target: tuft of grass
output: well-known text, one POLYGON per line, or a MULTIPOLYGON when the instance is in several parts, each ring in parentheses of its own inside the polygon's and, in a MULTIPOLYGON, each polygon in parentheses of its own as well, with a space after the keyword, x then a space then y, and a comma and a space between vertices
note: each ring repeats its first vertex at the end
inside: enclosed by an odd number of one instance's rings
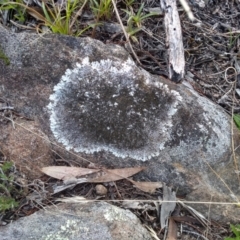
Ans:
POLYGON ((5 11, 10 11, 12 15, 13 13, 12 20, 13 18, 16 22, 17 21, 22 24, 26 21, 26 17, 27 15, 25 5, 23 0, 15 0, 15 2, 12 2, 8 0, 0 0, 0 10, 5 11))
POLYGON ((135 1, 136 0, 126 0, 124 1, 127 7, 129 7, 133 5, 135 1))
POLYGON ((72 17, 77 8, 80 7, 79 4, 80 2, 77 0, 67 0, 65 4, 56 5, 53 0, 52 1, 51 7, 43 1, 42 2, 42 9, 44 13, 44 18, 45 26, 49 27, 53 33, 57 33, 67 35, 72 35, 71 22, 72 17))
POLYGON ((230 227, 235 236, 236 237, 228 237, 223 239, 226 240, 240 240, 240 224, 237 225, 233 226, 235 225, 230 225, 230 227))
POLYGON ((113 7, 112 2, 111 0, 90 0, 89 4, 90 8, 92 11, 94 15, 97 20, 97 21, 101 19, 110 19, 112 15, 113 11, 113 7))
POLYGON ((14 198, 5 196, 0 196, 0 212, 5 212, 7 210, 13 209, 17 207, 18 207, 19 203, 17 202, 16 201, 14 198))
MULTIPOLYGON (((39 8, 29 6, 24 0, 0 0, 0 11, 7 11, 7 15, 11 15, 11 19, 16 22, 16 24, 24 25, 27 20, 32 17, 36 19, 38 24, 36 30, 42 32, 42 26, 45 26, 50 29, 53 33, 75 36, 80 36, 84 32, 92 28, 92 38, 95 34, 96 26, 101 25, 100 20, 110 20, 114 12, 112 0, 67 0, 60 3, 53 0, 46 1, 42 1, 40 10, 39 8), (87 23, 84 27, 80 27, 79 19, 85 6, 88 6, 95 18, 95 23, 91 24, 87 23)), ((137 1, 133 0, 123 0, 126 8, 122 10, 127 14, 127 26, 126 33, 133 39, 136 33, 141 30, 143 21, 147 18, 157 14, 153 13, 144 14, 144 4, 141 4, 137 12, 133 10, 132 6, 137 1)))
POLYGON ((92 38, 95 38, 96 25, 97 26, 102 24, 98 21, 104 18, 109 20, 112 15, 113 9, 112 0, 90 0, 89 5, 89 6, 93 13, 95 17, 95 25, 92 32, 92 38))
POLYGON ((42 12, 36 9, 37 8, 32 8, 28 6, 21 0, 17 0, 16 2, 5 0, 0 0, 0 10, 7 10, 11 9, 18 13, 19 16, 25 16, 25 12, 26 13, 33 17, 41 22, 39 26, 43 25, 49 28, 53 33, 66 35, 79 36, 85 31, 89 29, 94 27, 94 24, 86 26, 84 29, 79 29, 76 23, 77 18, 81 13, 83 8, 88 0, 82 1, 84 0, 67 0, 61 4, 57 4, 52 0, 47 3, 43 0, 41 6, 42 12))
POLYGON ((11 169, 13 165, 13 163, 11 162, 4 162, 0 167, 0 213, 14 208, 18 206, 18 202, 11 196, 13 195, 18 191, 13 183, 14 177, 9 173, 11 173, 11 169))
POLYGON ((152 16, 157 15, 156 13, 152 13, 144 14, 143 10, 144 6, 144 4, 141 4, 140 8, 138 10, 135 14, 131 6, 130 7, 130 11, 128 10, 122 9, 126 14, 127 12, 128 17, 127 24, 127 28, 126 30, 130 37, 137 33, 137 32, 141 30, 143 20, 144 20, 152 16))

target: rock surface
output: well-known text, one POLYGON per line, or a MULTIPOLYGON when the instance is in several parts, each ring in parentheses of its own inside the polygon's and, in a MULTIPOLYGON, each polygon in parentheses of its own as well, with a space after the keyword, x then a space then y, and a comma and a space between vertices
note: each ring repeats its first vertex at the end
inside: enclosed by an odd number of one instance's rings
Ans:
MULTIPOLYGON (((75 152, 91 161, 106 167, 119 167, 144 166, 148 168, 142 173, 137 175, 137 180, 163 181, 178 190, 177 194, 189 200, 198 201, 232 201, 240 196, 239 182, 231 155, 231 122, 229 117, 221 108, 205 98, 200 96, 192 89, 182 84, 177 85, 159 76, 154 76, 136 67, 125 50, 115 45, 105 45, 98 41, 88 38, 76 38, 64 36, 50 35, 40 36, 36 34, 25 33, 15 34, 7 31, 0 26, 0 38, 1 46, 11 63, 8 67, 4 62, 0 60, 0 95, 6 99, 23 115, 34 119, 40 131, 45 133, 52 142, 75 152)), ((233 207, 217 206, 213 205, 211 209, 210 217, 223 221, 239 221, 240 210, 233 207)), ((9 143, 8 130, 1 128, 2 134, 6 136, 0 144, 0 149, 6 149, 9 143)), ((209 205, 193 205, 207 216, 209 205)), ((61 154, 67 159, 70 155, 69 151, 61 150, 61 154)), ((234 136, 236 147, 239 142, 239 136, 234 136)))
MULTIPOLYGON (((3 135, 0 135, 0 142, 4 142, 4 144, 0 144, 1 151, 7 159, 13 160, 20 171, 25 174, 24 178, 31 179, 39 179, 42 175, 41 168, 47 165, 52 165, 53 161, 51 147, 50 143, 47 136, 42 132, 37 122, 31 121, 26 121, 19 119, 14 125, 10 124, 4 127, 3 135), (28 129, 29 131, 25 130, 28 129)), ((0 123, 1 128, 3 127, 0 123)))
POLYGON ((61 239, 76 240, 74 239, 89 240, 96 240, 100 239, 113 240, 121 240, 126 239, 137 240, 141 239, 148 240, 152 239, 149 233, 141 224, 139 219, 132 213, 128 210, 124 210, 106 203, 99 203, 65 203, 49 207, 44 210, 39 211, 26 218, 22 218, 4 227, 1 227, 0 236, 0 240, 8 240, 12 239, 17 240, 28 239, 49 240, 61 239))

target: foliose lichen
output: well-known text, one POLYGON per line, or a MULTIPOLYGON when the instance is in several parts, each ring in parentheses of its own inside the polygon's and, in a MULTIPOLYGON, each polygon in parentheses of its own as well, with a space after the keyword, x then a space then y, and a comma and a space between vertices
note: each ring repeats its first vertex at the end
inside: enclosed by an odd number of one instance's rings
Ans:
POLYGON ((92 153, 102 151, 106 151, 110 152, 116 156, 124 158, 129 157, 139 160, 147 160, 154 156, 158 156, 166 141, 170 138, 172 123, 172 117, 176 113, 178 104, 182 99, 178 92, 174 90, 170 90, 167 85, 155 80, 151 75, 135 66, 134 62, 130 59, 124 62, 119 61, 103 60, 99 62, 89 62, 89 58, 84 58, 82 63, 77 63, 75 68, 66 70, 59 83, 54 87, 54 91, 50 98, 50 102, 48 106, 50 117, 50 126, 55 138, 65 146, 67 150, 71 149, 78 152, 92 153))

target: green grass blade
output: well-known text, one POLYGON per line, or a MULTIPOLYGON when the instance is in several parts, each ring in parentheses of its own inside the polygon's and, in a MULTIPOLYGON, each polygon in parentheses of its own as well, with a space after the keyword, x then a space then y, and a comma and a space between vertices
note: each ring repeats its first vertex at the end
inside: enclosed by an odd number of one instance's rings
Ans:
POLYGON ((240 114, 234 114, 233 117, 235 123, 238 129, 240 129, 240 114))

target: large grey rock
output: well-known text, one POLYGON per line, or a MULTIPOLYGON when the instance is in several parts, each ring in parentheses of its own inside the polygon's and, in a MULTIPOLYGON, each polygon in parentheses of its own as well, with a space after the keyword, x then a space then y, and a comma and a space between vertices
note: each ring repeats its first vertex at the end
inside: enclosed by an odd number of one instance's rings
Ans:
MULTIPOLYGON (((64 36, 28 34, 29 33, 13 34, 0 27, 0 38, 1 46, 12 63, 8 66, 0 60, 0 94, 10 101, 15 108, 24 115, 34 118, 40 128, 53 142, 62 146, 68 150, 72 150, 80 156, 106 167, 146 166, 148 168, 142 173, 137 175, 137 179, 141 180, 162 181, 173 186, 179 195, 193 201, 231 201, 240 195, 239 183, 234 164, 231 158, 231 122, 229 117, 221 108, 205 98, 200 96, 192 89, 182 84, 177 85, 159 76, 153 76, 143 70, 136 67, 126 51, 117 45, 105 45, 98 41, 88 38, 76 38, 64 36)), ((218 206, 212 206, 210 216, 217 220, 239 220, 240 210, 230 206, 221 206, 222 211, 219 211, 218 206)), ((193 205, 208 216, 209 205, 193 205)), ((1 143, 5 150, 8 139, 7 134, 1 143)), ((234 137, 236 146, 240 142, 237 133, 234 137)), ((69 158, 68 151, 61 151, 62 156, 69 158)))
POLYGON ((141 224, 139 219, 132 213, 128 210, 124 210, 106 203, 99 203, 66 203, 55 206, 52 206, 37 212, 28 217, 22 218, 4 227, 1 227, 0 236, 0 240, 24 240, 22 239, 51 240, 61 239, 74 240, 78 239, 85 240, 96 240, 100 239, 111 240, 137 240, 141 239, 148 240, 152 239, 149 233, 141 224))

